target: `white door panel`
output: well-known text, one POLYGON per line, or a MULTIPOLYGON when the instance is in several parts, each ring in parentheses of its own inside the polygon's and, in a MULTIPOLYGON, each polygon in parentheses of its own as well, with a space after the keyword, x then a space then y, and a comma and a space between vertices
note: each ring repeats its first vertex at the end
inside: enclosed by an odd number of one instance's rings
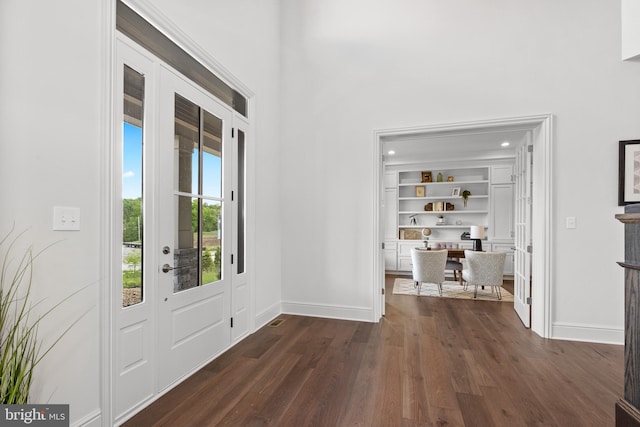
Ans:
POLYGON ((531 254, 529 250, 532 239, 531 219, 532 207, 532 157, 527 144, 518 149, 516 160, 515 207, 515 229, 514 280, 514 308, 525 327, 529 328, 531 324, 531 304, 529 303, 531 294, 531 254))
POLYGON ((160 126, 158 192, 158 235, 160 246, 169 248, 168 253, 160 253, 158 292, 158 370, 159 390, 162 390, 194 370, 228 347, 230 343, 231 253, 231 167, 226 165, 230 160, 231 114, 225 107, 182 78, 163 68, 161 74, 161 96, 159 120, 160 126), (219 273, 209 276, 204 263, 216 262, 215 245, 212 261, 205 259, 205 238, 219 242, 219 273), (213 212, 219 208, 218 234, 206 236, 205 213, 207 209, 213 212), (206 163, 215 164, 209 169, 206 163))

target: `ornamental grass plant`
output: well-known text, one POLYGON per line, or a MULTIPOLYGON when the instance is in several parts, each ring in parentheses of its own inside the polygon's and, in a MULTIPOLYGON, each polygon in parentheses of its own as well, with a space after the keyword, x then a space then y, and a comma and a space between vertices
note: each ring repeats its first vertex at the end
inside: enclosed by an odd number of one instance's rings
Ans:
POLYGON ((43 344, 38 337, 38 327, 45 317, 76 293, 77 291, 39 315, 34 309, 43 301, 32 303, 32 277, 34 261, 44 250, 34 253, 31 246, 19 255, 15 255, 18 240, 24 232, 14 236, 13 229, 0 240, 0 255, 2 264, 0 272, 0 404, 29 404, 29 396, 35 368, 62 338, 84 315, 79 317, 50 344, 43 348, 43 344))

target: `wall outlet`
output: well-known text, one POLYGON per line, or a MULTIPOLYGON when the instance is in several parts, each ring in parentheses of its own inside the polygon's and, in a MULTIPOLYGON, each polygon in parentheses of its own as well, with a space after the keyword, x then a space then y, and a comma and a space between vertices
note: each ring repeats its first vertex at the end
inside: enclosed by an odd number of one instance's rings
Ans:
POLYGON ((53 230, 60 231, 75 231, 80 230, 80 209, 76 207, 53 207, 53 230))

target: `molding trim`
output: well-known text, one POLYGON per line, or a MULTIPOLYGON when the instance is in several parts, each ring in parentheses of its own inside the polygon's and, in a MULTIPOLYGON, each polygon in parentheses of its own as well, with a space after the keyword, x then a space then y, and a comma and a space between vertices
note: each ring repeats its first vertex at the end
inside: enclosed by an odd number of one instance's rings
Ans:
POLYGON ((108 284, 112 283, 112 254, 111 247, 112 225, 113 220, 111 212, 112 188, 112 155, 114 120, 114 91, 115 35, 116 5, 115 0, 101 0, 101 50, 101 57, 100 78, 102 85, 100 93, 101 105, 99 127, 102 136, 100 166, 100 202, 99 234, 100 238, 99 247, 100 259, 98 264, 100 272, 99 300, 100 356, 99 364, 100 398, 101 410, 89 415, 79 421, 79 425, 88 426, 113 425, 113 412, 112 403, 113 385, 112 368, 112 305, 111 288, 108 284))
POLYGON ((103 425, 102 420, 102 412, 98 409, 88 414, 81 419, 71 424, 74 427, 100 427, 103 425))
POLYGON ((159 30, 203 65, 211 70, 221 79, 248 98, 254 98, 254 93, 246 85, 204 49, 197 44, 192 38, 173 22, 148 0, 121 0, 128 6, 142 16, 159 30))
POLYGON ((318 304, 312 304, 300 302, 286 301, 282 301, 282 313, 287 314, 336 319, 355 321, 372 322, 373 316, 373 312, 372 308, 330 305, 318 304))
POLYGON ((563 340, 587 342, 610 344, 623 345, 625 340, 624 333, 624 329, 608 328, 595 325, 577 324, 558 322, 553 323, 550 338, 563 340))

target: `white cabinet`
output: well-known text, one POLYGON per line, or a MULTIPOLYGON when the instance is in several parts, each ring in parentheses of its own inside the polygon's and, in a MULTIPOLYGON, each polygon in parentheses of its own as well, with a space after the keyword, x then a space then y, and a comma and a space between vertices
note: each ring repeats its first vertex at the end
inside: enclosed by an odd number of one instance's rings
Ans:
POLYGON ((397 198, 397 191, 396 186, 392 188, 385 188, 383 202, 384 206, 383 210, 384 232, 384 241, 398 239, 397 206, 396 208, 397 198))
POLYGON ((395 172, 385 172, 383 176, 383 180, 384 188, 396 188, 397 184, 397 173, 395 172))
POLYGON ((513 165, 498 165, 491 167, 491 184, 502 184, 513 183, 513 165))
POLYGON ((514 275, 514 253, 513 244, 501 244, 493 243, 491 246, 491 250, 495 252, 505 252, 506 254, 504 268, 504 275, 514 275))
POLYGON ((513 184, 500 184, 491 186, 490 210, 489 235, 492 240, 512 240, 514 237, 514 188, 513 184))
POLYGON ((420 229, 425 227, 452 228, 468 229, 470 225, 487 225, 489 208, 489 167, 476 167, 422 171, 402 171, 398 173, 398 229, 420 229), (430 172, 432 182, 422 182, 423 172, 430 172), (466 201, 461 196, 466 192, 470 193, 466 201), (438 216, 444 217, 443 224, 438 223, 438 216), (442 181, 438 182, 438 175, 442 176, 442 181))
POLYGON ((384 252, 385 270, 394 271, 398 270, 397 257, 397 242, 393 241, 385 241, 384 248, 384 252))

